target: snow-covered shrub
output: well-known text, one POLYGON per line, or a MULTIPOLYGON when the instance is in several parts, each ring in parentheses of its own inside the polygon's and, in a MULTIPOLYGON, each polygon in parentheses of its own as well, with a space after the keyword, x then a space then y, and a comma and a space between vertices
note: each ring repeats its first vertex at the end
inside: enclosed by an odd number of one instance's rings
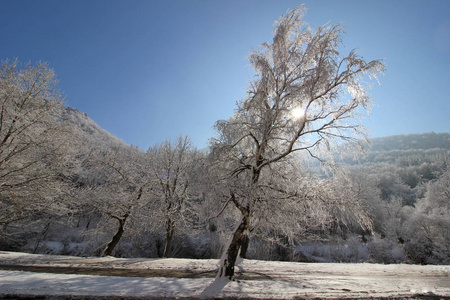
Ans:
POLYGON ((281 241, 275 240, 271 240, 263 239, 256 237, 252 237, 247 252, 247 258, 254 259, 276 261, 292 261, 295 257, 295 253, 292 248, 285 246, 281 241))
POLYGON ((403 250, 401 245, 391 240, 387 239, 383 239, 377 235, 374 235, 368 243, 368 254, 370 262, 379 263, 399 263, 405 260, 404 250, 403 250))
POLYGON ((195 258, 203 259, 206 258, 211 258, 212 254, 211 243, 211 239, 205 233, 201 234, 202 233, 189 237, 187 237, 187 244, 192 253, 191 253, 190 257, 195 258))
POLYGON ((331 241, 319 243, 308 243, 301 246, 297 247, 297 258, 299 261, 310 262, 335 262, 358 263, 367 261, 368 257, 368 249, 367 244, 361 242, 360 236, 354 235, 346 239, 338 239, 331 241))
POLYGON ((90 254, 86 253, 86 249, 90 248, 89 242, 68 242, 68 243, 63 246, 65 246, 63 251, 61 254, 65 255, 80 256, 90 256, 88 255, 90 254))
POLYGON ((46 241, 42 243, 40 248, 39 253, 55 255, 59 255, 63 253, 65 247, 63 243, 58 241, 46 241))

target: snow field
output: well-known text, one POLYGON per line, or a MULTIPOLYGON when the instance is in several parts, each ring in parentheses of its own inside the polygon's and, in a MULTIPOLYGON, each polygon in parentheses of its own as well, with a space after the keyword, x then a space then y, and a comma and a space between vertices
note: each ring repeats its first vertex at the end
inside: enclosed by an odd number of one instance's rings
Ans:
MULTIPOLYGON (((334 298, 366 298, 431 296, 439 298, 450 298, 450 266, 389 265, 320 263, 316 264, 249 260, 244 260, 237 270, 236 281, 211 278, 198 278, 194 279, 182 278, 97 276, 24 272, 20 271, 0 271, 0 295, 45 295, 112 296, 161 297, 175 298, 186 297, 192 298, 251 297, 257 299, 334 298)), ((103 258, 85 258, 65 256, 34 255, 22 253, 0 252, 0 265, 41 265, 83 267, 90 266, 110 268, 199 270, 209 271, 217 269, 218 260, 164 259, 126 259, 109 257, 103 258)))

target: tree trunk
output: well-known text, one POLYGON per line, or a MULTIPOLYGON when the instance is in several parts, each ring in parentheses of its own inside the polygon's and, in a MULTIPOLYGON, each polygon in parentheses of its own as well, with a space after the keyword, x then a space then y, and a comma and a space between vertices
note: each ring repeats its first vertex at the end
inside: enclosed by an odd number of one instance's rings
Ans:
MULTIPOLYGON (((116 247, 120 240, 124 232, 124 226, 131 212, 132 208, 132 204, 130 205, 129 205, 128 209, 124 214, 122 217, 120 217, 113 215, 109 213, 108 215, 112 218, 117 219, 119 222, 119 226, 118 230, 103 252, 102 252, 101 256, 111 256, 114 249, 116 247)), ((135 201, 139 201, 142 195, 143 190, 141 186, 138 191, 138 193, 137 197, 135 201)))
MULTIPOLYGON (((243 207, 239 204, 238 208, 240 209, 243 214, 242 220, 240 224, 235 231, 232 239, 222 259, 221 264, 218 275, 218 277, 227 277, 231 280, 234 275, 234 269, 236 261, 238 257, 245 258, 248 246, 249 240, 248 231, 249 233, 250 221, 251 219, 249 209, 243 207)), ((232 195, 233 199, 235 197, 232 195)))
POLYGON ((240 252, 240 256, 243 260, 244 259, 247 257, 247 252, 249 244, 250 239, 248 233, 247 233, 244 238, 245 238, 242 245, 240 252))
POLYGON ((118 230, 103 252, 101 256, 111 256, 113 252, 114 249, 120 240, 124 232, 124 225, 128 215, 125 215, 124 218, 121 219, 117 218, 117 219, 119 222, 119 226, 118 230))
POLYGON ((166 241, 163 257, 165 258, 169 258, 170 256, 170 252, 173 239, 174 235, 174 225, 173 221, 169 218, 167 222, 166 241))

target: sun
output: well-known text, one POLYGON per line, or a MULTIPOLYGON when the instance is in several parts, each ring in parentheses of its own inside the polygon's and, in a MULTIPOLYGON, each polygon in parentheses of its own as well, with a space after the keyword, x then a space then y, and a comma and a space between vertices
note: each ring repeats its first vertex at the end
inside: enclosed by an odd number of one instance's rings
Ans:
POLYGON ((304 117, 305 115, 305 109, 301 107, 296 107, 291 110, 291 117, 294 119, 300 119, 304 117))

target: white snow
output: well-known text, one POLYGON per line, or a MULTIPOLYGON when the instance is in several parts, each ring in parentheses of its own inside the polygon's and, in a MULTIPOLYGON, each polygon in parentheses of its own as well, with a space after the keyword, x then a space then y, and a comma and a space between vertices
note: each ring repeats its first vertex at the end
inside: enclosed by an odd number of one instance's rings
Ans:
MULTIPOLYGON (((239 268, 248 278, 238 279, 241 275, 238 270, 235 281, 211 278, 156 278, 78 275, 41 273, 17 271, 0 271, 0 295, 68 295, 93 296, 187 297, 196 298, 227 297, 243 297, 285 299, 319 297, 317 298, 380 297, 400 297, 420 295, 436 295, 442 297, 450 297, 450 266, 389 265, 369 264, 350 264, 322 263, 316 264, 244 260, 239 268)), ((89 267, 144 269, 155 269, 212 271, 217 269, 218 260, 164 259, 128 259, 108 257, 104 258, 85 258, 65 256, 33 255, 24 253, 0 252, 0 265, 21 265, 89 267)))

